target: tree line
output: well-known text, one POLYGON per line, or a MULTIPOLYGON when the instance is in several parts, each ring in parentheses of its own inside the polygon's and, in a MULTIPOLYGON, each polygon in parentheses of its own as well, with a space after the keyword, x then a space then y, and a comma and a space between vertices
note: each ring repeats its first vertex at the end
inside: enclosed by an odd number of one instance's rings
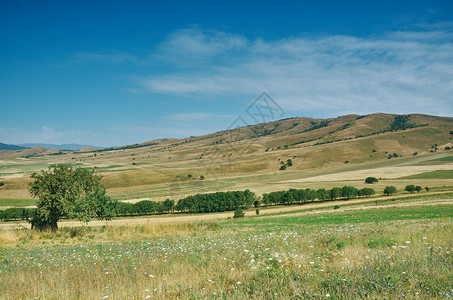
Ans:
POLYGON ((287 191, 279 191, 263 194, 262 200, 262 204, 266 205, 293 204, 303 204, 316 201, 321 201, 343 199, 350 199, 360 197, 368 197, 373 195, 376 193, 374 189, 370 188, 364 188, 360 189, 350 186, 346 186, 342 187, 335 187, 329 190, 323 189, 313 190, 315 189, 291 189, 287 191))

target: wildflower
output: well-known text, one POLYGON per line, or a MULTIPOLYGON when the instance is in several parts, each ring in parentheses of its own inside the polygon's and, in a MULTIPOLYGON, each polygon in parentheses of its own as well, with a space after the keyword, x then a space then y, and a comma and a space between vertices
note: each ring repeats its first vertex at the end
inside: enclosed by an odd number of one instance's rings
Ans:
POLYGON ((315 263, 313 262, 308 262, 312 265, 315 263))
POLYGON ((148 295, 144 298, 146 299, 150 299, 151 297, 152 296, 148 295))
POLYGON ((330 297, 330 294, 326 294, 326 297, 330 297))
POLYGON ((242 283, 239 281, 238 280, 236 284, 239 285, 242 283))
POLYGON ((149 277, 154 278, 156 276, 149 274, 149 277))

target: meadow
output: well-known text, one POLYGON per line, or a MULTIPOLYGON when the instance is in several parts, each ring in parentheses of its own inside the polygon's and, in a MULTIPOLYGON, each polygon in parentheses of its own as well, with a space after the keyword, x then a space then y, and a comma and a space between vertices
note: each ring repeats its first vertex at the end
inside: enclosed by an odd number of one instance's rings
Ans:
POLYGON ((453 210, 451 204, 408 206, 351 210, 332 209, 312 215, 298 215, 293 213, 199 222, 178 222, 162 224, 64 228, 55 233, 20 230, 0 230, 0 294, 2 299, 256 299, 279 299, 300 298, 304 299, 413 298, 447 298, 453 293, 453 210))

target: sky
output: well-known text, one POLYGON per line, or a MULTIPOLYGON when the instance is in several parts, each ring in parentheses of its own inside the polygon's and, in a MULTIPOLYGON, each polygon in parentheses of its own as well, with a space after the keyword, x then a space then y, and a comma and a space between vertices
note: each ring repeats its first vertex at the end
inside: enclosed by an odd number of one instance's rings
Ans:
POLYGON ((0 142, 11 144, 32 143, 76 143, 107 147, 139 143, 158 138, 178 138, 200 135, 230 128, 239 116, 245 125, 257 122, 247 114, 247 108, 265 91, 282 110, 278 118, 301 117, 328 118, 348 114, 366 114, 378 112, 406 114, 421 113, 453 117, 453 1, 255 1, 66 1, 18 1, 0 1, 0 142))

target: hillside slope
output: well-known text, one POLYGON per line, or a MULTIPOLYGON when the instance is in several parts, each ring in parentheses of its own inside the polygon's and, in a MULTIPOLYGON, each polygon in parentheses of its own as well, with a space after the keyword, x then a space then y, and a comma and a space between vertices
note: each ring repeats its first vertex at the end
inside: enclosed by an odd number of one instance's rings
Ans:
POLYGON ((316 119, 303 117, 287 119, 218 132, 202 136, 178 139, 162 139, 110 149, 85 149, 81 151, 61 151, 38 148, 13 151, 0 151, 0 177, 8 184, 9 190, 0 191, 0 198, 26 198, 30 172, 47 168, 50 163, 70 163, 77 167, 92 169, 103 175, 103 182, 111 196, 126 199, 145 196, 163 197, 207 191, 227 190, 232 188, 258 186, 261 181, 263 190, 279 189, 277 182, 298 182, 298 178, 352 170, 356 168, 418 164, 436 157, 452 155, 453 118, 440 117, 418 114, 405 116, 378 113, 364 116, 350 115, 327 119, 316 119))

